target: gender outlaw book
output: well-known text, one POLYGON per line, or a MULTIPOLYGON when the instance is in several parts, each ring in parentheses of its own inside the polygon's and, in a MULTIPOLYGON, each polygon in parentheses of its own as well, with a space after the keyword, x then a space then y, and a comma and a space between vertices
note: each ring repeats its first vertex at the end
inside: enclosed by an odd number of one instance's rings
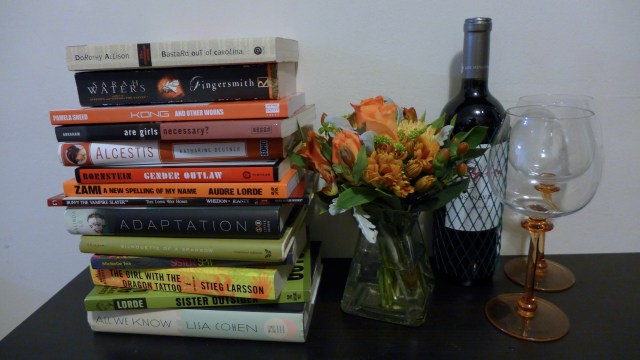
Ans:
POLYGON ((224 101, 281 99, 296 93, 296 63, 275 63, 194 67, 108 71, 92 71, 75 73, 75 79, 79 100, 81 106, 104 106, 154 104, 224 101))

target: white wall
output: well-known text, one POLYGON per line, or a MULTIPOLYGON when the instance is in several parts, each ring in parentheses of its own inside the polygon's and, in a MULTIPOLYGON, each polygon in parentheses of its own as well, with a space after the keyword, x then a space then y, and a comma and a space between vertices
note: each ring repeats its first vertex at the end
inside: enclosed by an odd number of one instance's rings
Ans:
MULTIPOLYGON (((318 113, 342 114, 350 110, 348 103, 383 93, 401 104, 425 110, 432 120, 457 87, 455 59, 462 46, 462 23, 466 17, 489 16, 495 21, 492 36, 490 88, 506 107, 513 106, 519 96, 529 93, 554 92, 587 93, 596 97, 596 110, 604 128, 606 166, 601 186, 593 202, 578 214, 555 221, 556 229, 548 236, 547 253, 640 252, 636 220, 640 171, 636 161, 640 134, 637 117, 640 112, 640 40, 640 3, 634 0, 508 1, 493 0, 477 1, 335 1, 125 1, 4 1, 0 3, 0 153, 2 214, 0 222, 0 339, 86 266, 89 258, 77 250, 78 238, 67 233, 62 223, 63 208, 47 208, 44 199, 61 191, 61 182, 72 176, 72 168, 64 168, 56 161, 56 140, 47 116, 50 109, 79 107, 72 73, 66 70, 64 50, 66 45, 204 38, 278 35, 300 40, 299 87, 307 92, 307 102, 317 104, 318 113)), ((349 217, 328 219, 313 220, 315 237, 324 239, 327 256, 350 256, 355 233, 349 217), (335 225, 332 233, 328 221, 335 225)), ((506 213, 503 254, 525 253, 525 238, 513 214, 506 213)))

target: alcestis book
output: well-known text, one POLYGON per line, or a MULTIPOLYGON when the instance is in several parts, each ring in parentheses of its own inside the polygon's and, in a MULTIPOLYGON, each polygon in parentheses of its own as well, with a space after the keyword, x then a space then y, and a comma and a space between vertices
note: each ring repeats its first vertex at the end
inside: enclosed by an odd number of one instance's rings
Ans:
POLYGON ((76 45, 66 47, 66 62, 69 70, 75 71, 121 69, 209 65, 278 62, 297 62, 299 55, 298 41, 280 37, 247 37, 245 38, 195 39, 183 40, 170 40, 140 43, 98 44, 76 45))
POLYGON ((296 93, 296 71, 297 63, 287 62, 285 63, 269 63, 172 68, 76 72, 74 75, 80 106, 109 106, 224 101, 281 99, 296 93))
MULTIPOLYGON (((305 105, 305 92, 298 92, 282 99, 260 100, 251 100, 216 102, 186 103, 106 107, 85 107, 74 109, 57 109, 49 111, 50 121, 52 125, 70 126, 59 131, 70 132, 76 131, 94 135, 93 128, 85 128, 75 129, 70 127, 75 125, 79 126, 99 124, 113 124, 118 123, 141 124, 157 122, 186 121, 219 120, 257 119, 268 118, 288 118, 305 105)), ((84 139, 70 139, 71 134, 59 133, 58 141, 70 140, 75 141, 84 139)), ((137 134, 142 139, 147 132, 141 131, 147 128, 141 127, 137 134)), ((129 128, 130 131, 136 128, 129 128)))
POLYGON ((65 211, 64 218, 67 231, 72 234, 89 235, 163 236, 168 237, 218 237, 244 239, 279 239, 283 234, 286 220, 295 205, 289 204, 261 206, 195 207, 119 207, 97 208, 70 208, 65 211))
POLYGON ((322 263, 319 256, 320 242, 314 241, 306 247, 290 273, 277 299, 273 300, 190 294, 135 288, 126 288, 96 285, 84 299, 85 310, 92 311, 127 310, 178 308, 221 306, 229 306, 255 304, 266 304, 300 302, 310 301, 313 284, 318 282, 322 268, 322 263))
POLYGON ((92 235, 80 235, 79 252, 95 254, 164 257, 174 257, 271 262, 275 263, 284 261, 293 247, 298 248, 304 247, 307 242, 305 219, 308 210, 306 206, 295 206, 295 213, 291 215, 281 238, 273 240, 255 239, 212 238, 174 237, 124 236, 92 235))
POLYGON ((81 184, 74 178, 63 182, 63 191, 66 196, 92 196, 111 197, 134 196, 169 198, 194 197, 219 198, 250 198, 255 199, 288 198, 304 176, 300 170, 290 169, 279 182, 258 182, 242 183, 234 182, 212 183, 121 183, 95 184, 81 184))

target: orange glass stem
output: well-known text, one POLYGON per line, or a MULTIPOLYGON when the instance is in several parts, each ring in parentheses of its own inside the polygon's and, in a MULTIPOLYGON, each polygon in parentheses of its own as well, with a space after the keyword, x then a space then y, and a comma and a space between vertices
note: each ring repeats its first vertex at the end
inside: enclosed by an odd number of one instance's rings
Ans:
POLYGON ((522 222, 522 227, 526 229, 530 235, 530 245, 528 255, 528 260, 527 271, 525 280, 524 291, 517 303, 517 313, 524 318, 534 318, 537 307, 536 301, 534 293, 534 288, 537 269, 540 256, 540 238, 544 239, 544 233, 553 229, 553 225, 544 219, 534 218, 529 218, 522 222))
MULTIPOLYGON (((543 200, 548 204, 550 208, 556 210, 558 209, 557 205, 553 202, 552 195, 554 193, 560 191, 560 188, 553 184, 546 184, 542 183, 534 187, 542 193, 543 200)), ((542 276, 546 274, 547 264, 545 258, 545 234, 543 231, 539 236, 539 242, 538 246, 539 252, 539 256, 537 265, 536 270, 538 276, 542 276)))

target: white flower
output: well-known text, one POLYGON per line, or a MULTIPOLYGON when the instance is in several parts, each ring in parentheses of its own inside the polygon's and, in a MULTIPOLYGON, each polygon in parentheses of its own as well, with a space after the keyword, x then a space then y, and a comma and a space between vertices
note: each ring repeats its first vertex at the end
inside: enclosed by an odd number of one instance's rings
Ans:
POLYGON ((437 136, 437 140, 440 146, 443 146, 446 139, 447 140, 448 139, 450 134, 453 129, 453 125, 447 125, 443 127, 442 127, 439 132, 437 136))
POLYGON ((356 221, 360 229, 362 234, 365 238, 369 242, 373 244, 376 242, 378 232, 375 225, 369 220, 370 216, 364 212, 360 206, 353 208, 353 214, 356 221))

